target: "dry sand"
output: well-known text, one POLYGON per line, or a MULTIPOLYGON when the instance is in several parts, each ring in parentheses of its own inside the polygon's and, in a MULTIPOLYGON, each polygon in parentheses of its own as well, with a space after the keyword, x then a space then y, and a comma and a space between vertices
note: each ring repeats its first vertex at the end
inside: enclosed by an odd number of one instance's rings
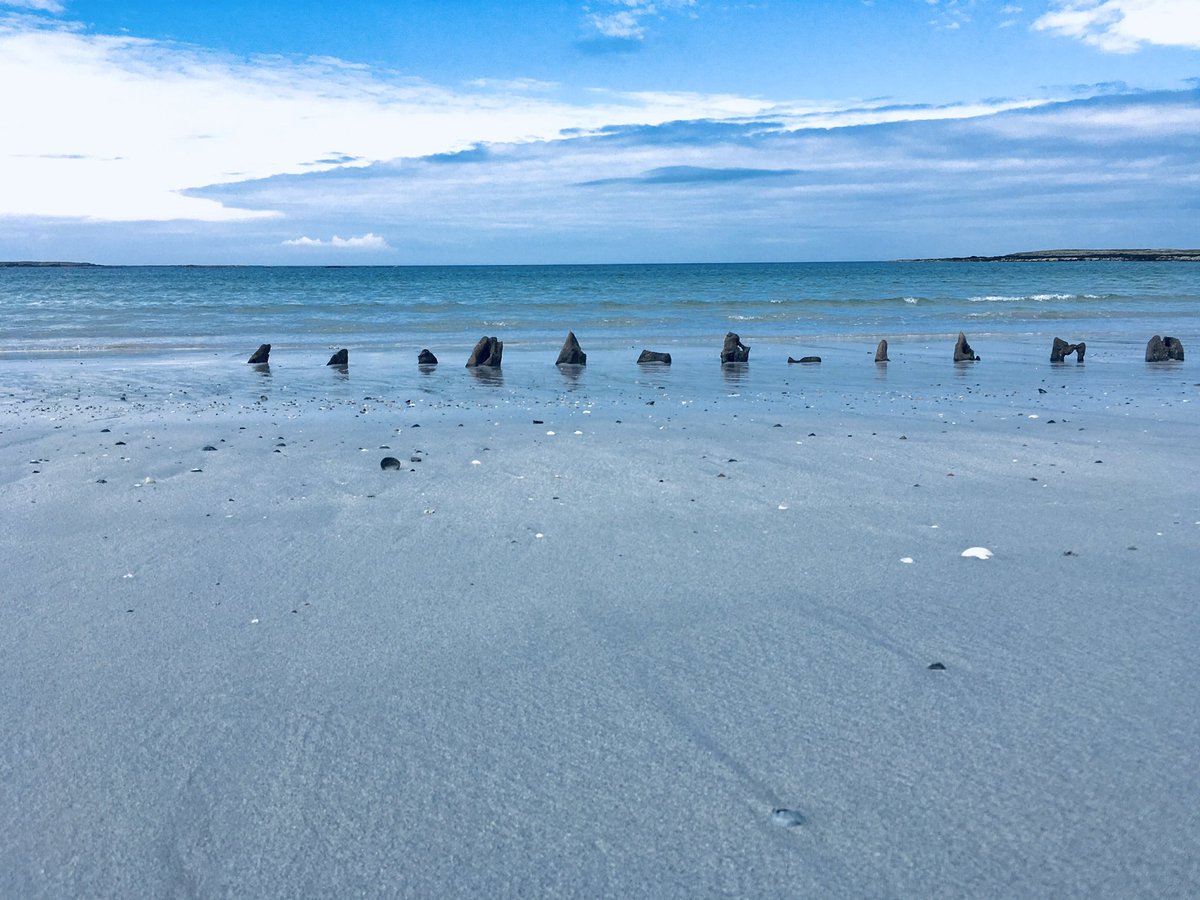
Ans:
POLYGON ((575 379, 509 350, 501 382, 481 383, 453 365, 426 376, 361 365, 347 377, 277 365, 268 379, 224 359, 196 370, 89 362, 66 391, 67 364, 18 388, 10 365, 0 412, 0 495, 7 527, 0 549, 0 894, 7 897, 458 896, 1184 897, 1200 887, 1200 705, 1195 685, 1200 529, 1197 391, 1187 372, 1089 356, 1086 368, 1027 364, 1021 345, 991 351, 977 367, 954 367, 941 352, 893 346, 888 370, 833 346, 818 369, 760 363, 723 377, 708 355, 682 356, 670 370, 636 370, 623 355, 597 354, 575 379), (987 561, 960 556, 972 546, 993 551, 987 561))

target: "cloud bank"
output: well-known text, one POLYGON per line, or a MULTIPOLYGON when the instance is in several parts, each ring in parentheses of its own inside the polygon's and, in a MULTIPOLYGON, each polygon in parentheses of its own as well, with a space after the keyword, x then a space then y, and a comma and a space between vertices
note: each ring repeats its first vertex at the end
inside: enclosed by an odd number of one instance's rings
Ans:
POLYGON ((373 233, 368 233, 358 237, 343 238, 334 234, 329 240, 315 239, 307 236, 281 241, 284 246, 311 248, 324 248, 370 250, 387 250, 391 249, 384 238, 373 233))
POLYGON ((552 141, 493 144, 459 155, 394 160, 360 168, 252 181, 207 189, 201 195, 233 205, 279 209, 289 222, 318 222, 335 206, 342 217, 388 235, 409 261, 474 262, 504 259, 529 262, 577 261, 847 258, 851 246, 857 258, 951 255, 1050 246, 1200 245, 1200 90, 1113 95, 963 118, 881 122, 844 128, 798 127, 768 119, 728 122, 704 120, 621 127, 552 141))
POLYGON ((1052 0, 1054 9, 1038 18, 1033 27, 1081 40, 1108 52, 1133 53, 1145 45, 1173 46, 1200 49, 1200 7, 1195 0, 1052 0))

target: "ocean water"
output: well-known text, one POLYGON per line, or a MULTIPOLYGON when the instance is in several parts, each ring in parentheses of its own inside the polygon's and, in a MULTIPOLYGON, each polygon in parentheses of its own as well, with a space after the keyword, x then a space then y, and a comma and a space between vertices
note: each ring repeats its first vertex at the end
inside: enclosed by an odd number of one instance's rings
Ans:
POLYGON ((481 334, 498 335, 508 347, 557 349, 567 330, 575 330, 586 350, 648 343, 711 344, 732 329, 749 342, 924 340, 965 332, 970 336, 1046 335, 1097 342, 1166 333, 1185 339, 1200 324, 1200 266, 1184 263, 998 263, 871 262, 861 263, 463 267, 230 267, 0 268, 0 355, 43 356, 104 353, 157 355, 182 351, 249 352, 262 341, 283 349, 346 346, 352 350, 470 346, 481 334))
MULTIPOLYGON (((1103 389, 1157 387, 1163 376, 1140 361, 1145 343, 1155 333, 1175 336, 1192 348, 1200 338, 1200 266, 1186 263, 1014 263, 868 262, 853 263, 491 267, 256 267, 0 268, 0 398, 9 404, 71 396, 122 396, 132 390, 147 398, 230 396, 258 399, 266 390, 358 399, 414 389, 449 401, 472 395, 485 405, 550 403, 563 392, 617 392, 639 397, 649 376, 631 364, 642 347, 672 352, 676 365, 651 377, 694 400, 733 393, 782 396, 805 384, 810 400, 823 383, 831 391, 917 392, 942 380, 955 335, 962 329, 987 366, 957 371, 959 378, 986 378, 996 389, 1045 369, 1053 336, 1088 342, 1088 382, 1103 389), (470 379, 462 367, 480 335, 495 335, 505 342, 504 371, 470 379), (585 375, 563 376, 551 365, 568 329, 576 333, 590 360, 585 375), (727 331, 735 331, 752 347, 751 366, 740 369, 713 365, 727 331), (269 375, 242 364, 261 342, 273 344, 269 375), (333 349, 350 349, 351 369, 338 380, 324 365, 333 349), (884 371, 869 364, 879 338, 887 338, 893 363, 884 371), (443 364, 433 373, 417 373, 416 354, 427 346, 443 364), (821 355, 820 369, 785 365, 788 356, 821 355)), ((1061 377, 1077 377, 1069 367, 1057 367, 1061 377)))

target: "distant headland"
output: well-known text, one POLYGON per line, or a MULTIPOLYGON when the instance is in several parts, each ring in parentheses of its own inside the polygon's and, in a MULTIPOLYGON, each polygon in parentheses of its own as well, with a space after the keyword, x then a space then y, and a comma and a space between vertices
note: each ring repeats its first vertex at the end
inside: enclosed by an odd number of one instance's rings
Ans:
POLYGON ((60 268, 83 267, 97 267, 96 264, 85 262, 59 261, 6 261, 0 260, 0 268, 21 268, 25 267, 38 268, 60 268))
POLYGON ((930 262, 1053 262, 1076 261, 1145 261, 1200 262, 1200 249, 1056 249, 1021 252, 997 256, 974 256, 911 260, 902 261, 930 262))

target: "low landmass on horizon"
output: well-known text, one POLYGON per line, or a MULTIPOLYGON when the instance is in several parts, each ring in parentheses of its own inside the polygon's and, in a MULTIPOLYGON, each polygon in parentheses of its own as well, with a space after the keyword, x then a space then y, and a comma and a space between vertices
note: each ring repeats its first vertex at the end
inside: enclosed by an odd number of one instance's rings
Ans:
POLYGON ((1200 261, 1200 249, 1057 249, 1020 252, 996 256, 968 256, 910 260, 905 261, 992 262, 1019 262, 1036 261, 1041 262, 1080 261, 1186 261, 1191 262, 1200 261))
MULTIPOLYGON (((1145 261, 1158 262, 1167 261, 1200 262, 1200 249, 1057 249, 1020 252, 996 256, 981 256, 920 258, 897 260, 903 262, 1048 262, 1079 261, 1145 261)), ((0 268, 25 268, 109 267, 104 264, 67 261, 0 261, 0 268)), ((192 267, 207 268, 215 266, 191 266, 178 263, 178 267, 192 267)))

